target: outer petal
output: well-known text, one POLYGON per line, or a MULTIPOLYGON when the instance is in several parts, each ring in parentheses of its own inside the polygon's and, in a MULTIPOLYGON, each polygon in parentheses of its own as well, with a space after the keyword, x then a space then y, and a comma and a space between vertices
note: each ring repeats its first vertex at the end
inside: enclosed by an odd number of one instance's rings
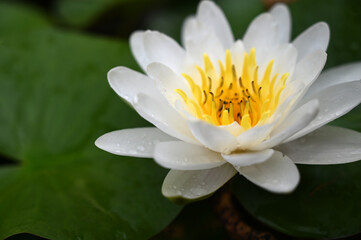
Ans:
POLYGON ((110 132, 103 135, 96 140, 95 145, 99 148, 111 153, 119 155, 131 156, 138 157, 147 157, 152 158, 154 155, 154 150, 156 142, 173 141, 176 139, 155 128, 137 128, 135 129, 127 129, 110 132))
POLYGON ((163 64, 161 63, 155 62, 148 65, 147 70, 148 75, 152 78, 157 86, 159 91, 162 92, 165 97, 173 104, 176 100, 180 98, 178 94, 175 91, 175 89, 182 89, 189 97, 189 88, 181 77, 174 73, 170 68, 163 64))
POLYGON ((173 107, 172 108, 164 98, 163 102, 156 100, 148 96, 141 94, 139 94, 134 104, 134 108, 142 117, 153 124, 158 128, 169 135, 184 141, 197 144, 197 141, 193 137, 188 128, 185 121, 182 116, 178 114, 173 107))
POLYGON ((213 168, 225 164, 224 160, 219 153, 214 152, 207 149, 203 147, 179 141, 173 141, 171 142, 162 142, 157 144, 154 151, 154 158, 157 163, 164 167, 179 170, 197 170, 213 168))
POLYGON ((330 36, 330 32, 329 28, 327 24, 323 22, 319 22, 310 27, 298 36, 293 42, 299 53, 298 58, 300 61, 304 57, 313 52, 317 50, 326 51, 326 50, 328 46, 330 36))
POLYGON ((300 178, 298 170, 295 164, 286 156, 279 152, 275 152, 273 156, 266 162, 246 167, 241 167, 237 168, 240 174, 242 175, 252 182, 265 189, 271 192, 280 193, 288 193, 294 190, 298 184, 300 178))
POLYGON ((361 133, 344 128, 329 126, 325 126, 301 138, 286 144, 280 145, 277 149, 290 157, 295 163, 306 164, 335 164, 346 163, 356 161, 361 159, 361 133))
POLYGON ((178 43, 169 37, 161 33, 154 31, 148 31, 142 32, 135 32, 130 38, 130 43, 133 54, 140 65, 145 71, 147 66, 147 65, 153 62, 159 62, 163 63, 171 68, 176 72, 180 72, 184 60, 186 55, 184 49, 180 47, 178 43))
POLYGON ((218 127, 209 124, 203 121, 188 121, 188 125, 194 137, 201 143, 208 148, 214 151, 222 153, 229 153, 233 151, 233 150, 237 148, 237 142, 235 137, 227 131, 218 127))
POLYGON ((281 143, 285 140, 308 125, 316 116, 318 112, 319 104, 317 100, 313 100, 303 105, 298 109, 294 112, 289 115, 279 126, 272 131, 270 139, 267 140, 249 149, 254 150, 258 151, 265 149, 271 148, 281 143))
POLYGON ((361 62, 354 62, 356 63, 352 63, 343 65, 329 69, 323 72, 310 88, 307 93, 305 97, 311 96, 329 87, 343 83, 355 81, 361 79, 361 62))
POLYGON ((149 60, 145 51, 144 46, 144 32, 142 31, 135 31, 137 32, 133 32, 130 37, 130 47, 133 54, 133 55, 138 63, 143 69, 143 70, 147 70, 146 69, 147 64, 148 66, 149 60))
POLYGON ((333 86, 315 94, 314 96, 311 96, 306 99, 302 100, 301 104, 307 101, 311 98, 316 98, 320 101, 319 112, 316 118, 306 127, 288 139, 287 138, 287 142, 298 138, 305 135, 322 126, 333 120, 342 116, 351 110, 358 105, 361 101, 361 81, 354 81, 333 86))
POLYGON ((220 8, 216 4, 211 1, 202 1, 199 5, 197 13, 197 17, 201 23, 212 29, 218 38, 225 48, 229 48, 233 44, 234 40, 233 34, 231 30, 230 26, 225 16, 220 8))
POLYGON ((215 192, 219 188, 223 185, 235 175, 237 171, 229 164, 225 164, 219 167, 205 170, 185 171, 171 170, 166 177, 163 183, 162 190, 163 195, 169 198, 184 198, 189 200, 193 200, 197 199, 202 198, 215 192))
POLYGON ((270 13, 278 24, 279 34, 279 42, 282 43, 287 43, 290 41, 291 29, 291 18, 290 13, 288 7, 284 4, 275 4, 270 11, 270 13))
POLYGON ((292 78, 292 81, 296 81, 301 82, 307 87, 311 85, 317 78, 321 72, 325 64, 327 59, 327 55, 324 51, 320 50, 319 51, 315 51, 304 57, 301 61, 297 63, 295 72, 292 78))
POLYGON ((248 152, 234 153, 229 155, 223 154, 222 155, 222 156, 226 161, 235 166, 240 167, 251 166, 249 165, 258 164, 264 162, 270 158, 274 153, 275 152, 271 149, 266 149, 266 150, 255 152, 248 152))
POLYGON ((258 57, 260 52, 262 56, 263 51, 271 49, 279 45, 278 38, 278 25, 270 13, 263 13, 253 20, 246 32, 244 36, 244 44, 247 51, 248 51, 252 48, 256 48, 256 53, 258 57))
POLYGON ((108 73, 108 78, 110 85, 113 89, 118 95, 132 104, 137 94, 142 93, 156 99, 160 99, 161 95, 159 90, 155 86, 154 81, 148 77, 125 67, 117 67, 112 69, 108 73))

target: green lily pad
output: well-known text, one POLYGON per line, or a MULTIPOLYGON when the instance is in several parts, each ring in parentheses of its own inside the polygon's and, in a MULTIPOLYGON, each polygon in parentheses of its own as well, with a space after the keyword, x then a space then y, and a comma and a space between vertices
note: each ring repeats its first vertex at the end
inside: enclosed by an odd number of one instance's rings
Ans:
POLYGON ((294 193, 286 195, 273 194, 259 188, 241 177, 234 179, 233 184, 234 192, 245 208, 260 221, 273 228, 286 234, 298 237, 304 237, 322 239, 331 239, 350 236, 355 234, 361 232, 361 208, 360 204, 361 198, 361 185, 359 180, 361 176, 361 162, 357 162, 352 164, 320 166, 313 166, 297 165, 300 171, 301 179, 300 184, 294 193))
POLYGON ((106 72, 117 65, 136 66, 127 44, 122 42, 57 30, 51 27, 39 12, 23 7, 1 3, 0 8, 0 155, 12 160, 15 164, 0 166, 0 240, 18 233, 29 233, 51 239, 147 239, 161 230, 173 219, 180 209, 162 196, 160 189, 166 170, 159 167, 150 159, 139 159, 114 156, 97 149, 94 145, 95 139, 102 134, 117 129, 144 126, 149 125, 140 117, 111 90, 106 79, 106 72))
MULTIPOLYGON (((301 177, 300 183, 295 192, 288 195, 279 195, 270 193, 259 188, 241 177, 234 180, 234 192, 244 207, 259 220, 272 228, 293 236, 314 238, 331 239, 350 236, 361 232, 361 184, 359 180, 361 176, 361 161, 349 164, 322 166, 310 166, 298 165, 301 177)), ((322 20, 329 24, 331 32, 331 39, 328 51, 328 62, 326 68, 345 63, 361 60, 361 30, 360 26, 361 18, 360 14, 361 6, 358 1, 352 0, 348 1, 326 0, 315 1, 309 0, 303 0, 290 4, 291 13, 293 18, 294 36, 314 23, 322 20)), ((332 124, 361 131, 361 105, 345 116, 336 120, 332 124)))

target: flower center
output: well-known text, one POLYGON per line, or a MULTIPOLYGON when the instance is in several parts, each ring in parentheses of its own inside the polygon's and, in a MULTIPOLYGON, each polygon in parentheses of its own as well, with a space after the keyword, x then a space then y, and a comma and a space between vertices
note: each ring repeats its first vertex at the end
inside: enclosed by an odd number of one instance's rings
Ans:
POLYGON ((219 59, 218 62, 220 71, 218 73, 208 55, 204 54, 203 58, 204 64, 204 69, 197 65, 195 66, 201 77, 201 84, 196 84, 193 78, 186 74, 181 74, 189 83, 191 96, 187 96, 185 92, 180 89, 175 90, 182 98, 185 103, 187 108, 193 115, 214 125, 228 125, 235 121, 239 123, 245 131, 258 124, 264 123, 276 110, 280 100, 280 96, 284 88, 289 74, 286 73, 279 77, 278 73, 272 74, 274 60, 270 61, 267 66, 262 77, 259 77, 259 68, 256 62, 254 47, 249 54, 245 53, 241 73, 236 71, 236 67, 233 63, 231 54, 228 49, 225 55, 225 66, 219 59))

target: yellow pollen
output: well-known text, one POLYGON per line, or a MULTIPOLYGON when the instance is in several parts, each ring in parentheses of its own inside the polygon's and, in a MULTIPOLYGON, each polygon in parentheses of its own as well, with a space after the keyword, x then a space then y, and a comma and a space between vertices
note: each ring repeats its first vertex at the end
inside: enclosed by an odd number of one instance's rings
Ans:
POLYGON ((250 129, 256 125, 263 124, 275 111, 280 104, 281 94, 285 88, 289 74, 285 73, 281 75, 277 73, 273 73, 274 60, 270 61, 264 71, 263 75, 260 76, 259 67, 256 61, 256 53, 253 47, 249 53, 244 54, 243 66, 236 66, 233 62, 231 52, 226 49, 224 65, 220 59, 218 61, 219 71, 216 70, 211 60, 207 54, 203 54, 204 68, 197 65, 195 67, 200 75, 199 79, 194 79, 190 76, 186 74, 181 74, 189 84, 191 96, 187 96, 185 92, 180 89, 175 90, 177 94, 181 97, 189 111, 196 117, 214 125, 229 125, 235 121, 239 123, 244 130, 250 129))

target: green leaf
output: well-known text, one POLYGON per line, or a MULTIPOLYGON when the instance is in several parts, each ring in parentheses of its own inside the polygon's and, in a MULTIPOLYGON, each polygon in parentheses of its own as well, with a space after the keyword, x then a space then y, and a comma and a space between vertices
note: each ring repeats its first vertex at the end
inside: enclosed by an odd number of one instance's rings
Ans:
POLYGON ((138 159, 115 156, 97 149, 94 145, 94 140, 102 134, 112 130, 149 125, 141 118, 111 90, 106 79, 106 72, 117 65, 136 66, 127 44, 106 39, 57 30, 51 27, 42 15, 33 10, 0 3, 0 154, 18 162, 13 166, 1 166, 0 171, 0 222, 0 239, 19 233, 25 232, 52 239, 146 239, 160 231, 173 219, 180 209, 162 196, 160 189, 166 171, 158 166, 150 159, 138 159))
MULTIPOLYGON (((361 184, 359 180, 361 176, 361 162, 347 164, 323 166, 310 166, 298 165, 301 177, 300 183, 295 192, 288 195, 281 195, 273 194, 259 188, 253 184, 240 177, 234 180, 234 192, 245 208, 259 220, 275 229, 290 235, 298 237, 323 238, 338 238, 353 235, 361 232, 361 184)), ((328 56, 327 68, 341 64, 361 60, 361 30, 360 26, 361 18, 360 14, 361 8, 359 1, 353 0, 346 1, 328 0, 313 1, 305 0, 290 4, 291 12, 293 18, 294 36, 296 36, 309 26, 319 21, 324 21, 329 24, 331 32, 331 41, 327 52, 328 56)), ((332 124, 361 131, 361 105, 345 116, 336 120, 332 124)))
POLYGON ((297 187, 296 191, 288 195, 273 194, 259 188, 245 179, 241 177, 234 179, 234 192, 245 208, 260 221, 277 230, 293 236, 300 237, 331 239, 349 236, 361 232, 361 205, 359 204, 361 199, 361 184, 359 180, 361 177, 361 161, 351 164, 320 166, 314 166, 298 165, 301 177, 300 185, 297 187))
POLYGON ((223 225, 223 224, 216 214, 215 209, 217 201, 216 201, 214 197, 207 199, 203 201, 195 202, 188 204, 184 207, 182 211, 172 223, 168 225, 166 229, 149 240, 178 240, 182 239, 191 240, 197 240, 204 239, 211 240, 228 239, 226 230, 223 225))

